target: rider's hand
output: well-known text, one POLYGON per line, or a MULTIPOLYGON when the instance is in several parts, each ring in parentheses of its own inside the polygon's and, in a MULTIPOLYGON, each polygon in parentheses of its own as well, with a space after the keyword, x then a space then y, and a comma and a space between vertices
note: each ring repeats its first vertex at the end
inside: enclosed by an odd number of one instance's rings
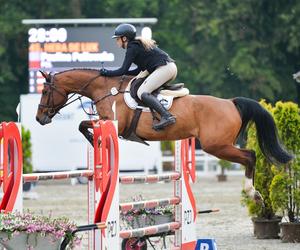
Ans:
POLYGON ((100 71, 100 75, 102 76, 106 76, 107 74, 107 72, 108 70, 104 68, 101 68, 100 71))

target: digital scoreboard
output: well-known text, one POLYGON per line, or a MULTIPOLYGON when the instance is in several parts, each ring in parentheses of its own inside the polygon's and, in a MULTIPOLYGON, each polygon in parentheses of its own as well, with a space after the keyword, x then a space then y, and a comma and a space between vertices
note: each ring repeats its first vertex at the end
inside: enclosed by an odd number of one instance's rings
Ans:
POLYGON ((54 23, 53 20, 42 22, 38 20, 23 20, 23 24, 28 24, 32 26, 28 30, 29 56, 29 93, 40 93, 43 87, 44 80, 39 71, 42 70, 49 72, 57 72, 73 68, 101 68, 102 66, 106 68, 113 68, 120 67, 124 58, 125 50, 118 48, 114 40, 111 38, 117 25, 124 22, 133 23, 137 28, 137 35, 151 37, 151 29, 146 24, 156 23, 156 19, 146 20, 143 19, 119 20, 110 19, 105 25, 102 19, 95 19, 94 23, 88 22, 89 19, 57 19, 60 20, 71 20, 67 23, 58 21, 54 23), (78 20, 81 20, 79 25, 78 20))

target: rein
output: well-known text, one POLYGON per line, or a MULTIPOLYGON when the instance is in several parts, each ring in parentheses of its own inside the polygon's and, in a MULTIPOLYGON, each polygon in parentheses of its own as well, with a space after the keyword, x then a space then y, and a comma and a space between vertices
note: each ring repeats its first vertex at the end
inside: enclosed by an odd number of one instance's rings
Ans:
MULTIPOLYGON (((130 91, 122 90, 121 90, 124 82, 125 76, 122 76, 119 82, 119 88, 113 87, 110 89, 109 93, 105 95, 102 97, 98 98, 94 101, 92 103, 92 110, 94 110, 94 105, 95 105, 100 102, 111 96, 115 96, 119 94, 119 93, 123 94, 130 91)), ((100 113, 94 112, 93 114, 89 114, 83 109, 86 114, 89 115, 99 115, 100 119, 102 119, 103 118, 100 113)))
MULTIPOLYGON (((73 100, 71 101, 70 101, 76 93, 74 93, 69 97, 64 93, 58 90, 57 86, 55 86, 54 81, 54 76, 50 76, 50 80, 49 77, 44 84, 44 85, 49 86, 50 90, 49 96, 48 97, 47 104, 39 104, 38 108, 48 108, 48 115, 53 115, 60 112, 59 111, 59 110, 65 107, 78 100, 80 100, 81 102, 81 97, 82 99, 83 95, 81 95, 73 100), (58 105, 56 108, 54 105, 54 100, 53 93, 56 92, 60 94, 62 96, 67 99, 66 103, 62 105, 58 105), (51 106, 50 104, 50 99, 52 102, 51 106)), ((83 91, 87 88, 90 83, 102 75, 98 75, 88 80, 81 89, 77 90, 79 93, 83 91)), ((82 108, 83 108, 82 101, 81 103, 82 108)), ((85 113, 87 112, 84 109, 85 113)))
MULTIPOLYGON (((80 99, 84 96, 82 95, 81 95, 73 100, 69 102, 68 101, 77 93, 73 93, 70 97, 67 98, 67 102, 63 105, 62 106, 60 109, 65 107, 78 100, 82 100, 80 99)), ((92 82, 96 79, 102 75, 98 75, 92 78, 88 81, 87 80, 87 84, 86 82, 83 87, 76 92, 80 92, 79 93, 85 90, 91 83, 92 82)))
MULTIPOLYGON (((49 96, 48 97, 47 104, 39 104, 39 108, 47 108, 48 110, 48 116, 52 116, 59 112, 59 110, 65 107, 78 100, 80 100, 81 106, 83 110, 87 115, 92 116, 99 115, 101 115, 96 112, 90 113, 86 111, 84 107, 81 98, 84 96, 82 95, 72 100, 71 100, 76 94, 77 93, 73 93, 70 97, 64 93, 60 91, 54 83, 54 77, 56 75, 50 76, 50 79, 46 79, 45 85, 49 86, 50 90, 49 96), (55 92, 59 93, 62 96, 67 99, 66 103, 62 105, 58 105, 56 108, 54 105, 54 100, 53 93, 55 92), (51 101, 51 106, 50 104, 51 101)), ((92 110, 94 110, 94 105, 95 105, 100 102, 111 96, 115 96, 119 94, 119 93, 123 93, 130 92, 125 90, 121 90, 126 76, 122 76, 120 80, 120 85, 118 89, 116 87, 112 87, 109 92, 109 93, 99 98, 92 102, 91 107, 92 105, 92 110)), ((96 79, 102 75, 98 75, 88 80, 81 89, 80 89, 75 92, 81 93, 96 79)))
POLYGON ((120 81, 120 85, 118 89, 116 87, 112 87, 109 93, 104 96, 99 98, 94 101, 93 102, 94 105, 98 104, 97 103, 102 101, 107 98, 107 97, 119 95, 117 94, 121 93, 123 94, 128 92, 130 91, 122 90, 121 91, 122 87, 122 86, 124 82, 125 76, 122 76, 120 81))

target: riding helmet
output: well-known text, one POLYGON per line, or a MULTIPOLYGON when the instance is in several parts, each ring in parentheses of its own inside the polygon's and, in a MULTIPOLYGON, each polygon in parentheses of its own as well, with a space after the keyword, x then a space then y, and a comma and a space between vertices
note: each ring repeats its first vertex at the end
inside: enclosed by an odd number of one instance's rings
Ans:
POLYGON ((125 23, 123 24, 121 24, 116 27, 114 34, 112 37, 113 38, 121 37, 125 36, 129 41, 134 39, 136 36, 136 29, 133 25, 125 23))

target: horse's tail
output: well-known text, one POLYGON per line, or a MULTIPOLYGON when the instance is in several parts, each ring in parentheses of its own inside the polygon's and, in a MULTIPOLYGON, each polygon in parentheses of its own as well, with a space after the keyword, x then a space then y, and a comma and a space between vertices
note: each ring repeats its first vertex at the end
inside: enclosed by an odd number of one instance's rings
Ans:
POLYGON ((258 142, 261 150, 266 159, 273 164, 284 164, 288 162, 293 159, 293 156, 286 151, 282 146, 279 141, 277 129, 273 118, 269 112, 260 105, 257 101, 250 99, 241 97, 233 98, 233 102, 239 110, 242 120, 242 126, 240 132, 246 129, 249 122, 252 121, 255 123, 256 127, 258 142))

